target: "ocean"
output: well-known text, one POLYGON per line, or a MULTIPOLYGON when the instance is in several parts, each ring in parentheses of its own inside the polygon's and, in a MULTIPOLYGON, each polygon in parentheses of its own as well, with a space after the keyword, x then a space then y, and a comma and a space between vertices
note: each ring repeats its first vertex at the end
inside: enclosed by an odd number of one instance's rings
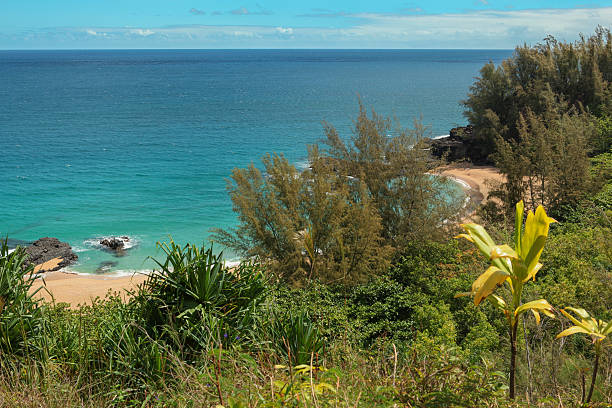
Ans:
MULTIPOLYGON (((123 274, 153 268, 148 256, 161 257, 155 242, 173 240, 179 243, 209 243, 210 228, 231 228, 237 222, 225 187, 232 168, 257 164, 266 152, 281 152, 297 166, 306 166, 306 147, 323 138, 323 120, 334 125, 343 137, 350 138, 352 122, 358 111, 358 99, 383 114, 396 117, 406 128, 419 116, 429 126, 432 137, 448 134, 450 128, 465 124, 461 103, 480 68, 489 61, 498 63, 512 54, 508 50, 98 50, 94 51, 0 51, 0 236, 25 243, 49 235, 71 244, 79 256, 79 262, 69 268, 74 272, 123 274), (99 249, 100 237, 128 235, 132 246, 121 258, 99 249)), ((227 259, 236 257, 226 252, 227 259)))

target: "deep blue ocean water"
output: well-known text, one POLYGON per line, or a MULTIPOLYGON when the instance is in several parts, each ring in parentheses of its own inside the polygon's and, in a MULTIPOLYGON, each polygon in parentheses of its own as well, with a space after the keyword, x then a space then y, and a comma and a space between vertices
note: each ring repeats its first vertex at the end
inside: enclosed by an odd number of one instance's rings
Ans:
POLYGON ((347 138, 358 109, 358 94, 365 104, 386 115, 395 115, 405 127, 421 115, 434 136, 448 134, 449 128, 465 124, 461 104, 481 66, 490 61, 497 63, 511 55, 511 50, 408 50, 404 51, 324 50, 195 50, 131 51, 0 51, 0 235, 27 242, 49 235, 72 244, 81 260, 70 269, 91 274, 104 262, 112 262, 105 269, 117 272, 151 268, 145 257, 156 254, 155 242, 171 237, 178 242, 207 243, 210 228, 232 226, 235 222, 225 183, 233 167, 257 163, 265 152, 281 152, 298 165, 305 163, 306 147, 323 137, 322 120, 332 123, 347 138), (120 259, 94 246, 97 237, 128 234, 137 245, 120 259))

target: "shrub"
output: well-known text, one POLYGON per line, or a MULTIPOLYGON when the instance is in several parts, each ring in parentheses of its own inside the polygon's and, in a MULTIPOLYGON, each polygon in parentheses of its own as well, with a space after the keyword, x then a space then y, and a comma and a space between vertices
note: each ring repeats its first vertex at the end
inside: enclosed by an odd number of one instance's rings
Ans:
POLYGON ((33 271, 33 266, 26 266, 27 255, 24 249, 19 247, 9 254, 7 240, 0 242, 0 351, 11 353, 22 353, 35 343, 33 342, 43 329, 45 322, 42 311, 34 297, 41 288, 31 292, 32 286, 37 278, 33 271))
POLYGON ((256 327, 257 310, 266 293, 266 282, 261 268, 255 263, 244 262, 234 269, 230 269, 223 264, 222 254, 214 255, 212 248, 200 248, 189 244, 181 247, 172 241, 168 244, 160 244, 167 257, 163 262, 155 261, 160 269, 153 272, 143 284, 134 302, 138 306, 146 328, 155 336, 165 337, 167 340, 190 346, 210 344, 209 340, 228 343, 238 340, 242 342, 254 339, 253 331, 256 327))

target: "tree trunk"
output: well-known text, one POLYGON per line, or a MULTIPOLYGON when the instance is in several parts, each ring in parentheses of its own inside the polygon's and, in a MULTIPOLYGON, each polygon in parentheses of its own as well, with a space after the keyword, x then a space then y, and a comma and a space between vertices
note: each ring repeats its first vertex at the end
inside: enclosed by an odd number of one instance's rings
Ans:
POLYGON ((599 350, 596 350, 596 356, 593 369, 593 373, 591 381, 590 389, 586 400, 585 403, 587 404, 590 402, 593 392, 596 380, 596 379, 598 368, 600 354, 599 350))
POLYGON ((515 380, 516 362, 516 358, 517 350, 516 343, 518 323, 516 320, 510 330, 511 346, 510 376, 509 395, 509 399, 514 400, 515 398, 515 380))

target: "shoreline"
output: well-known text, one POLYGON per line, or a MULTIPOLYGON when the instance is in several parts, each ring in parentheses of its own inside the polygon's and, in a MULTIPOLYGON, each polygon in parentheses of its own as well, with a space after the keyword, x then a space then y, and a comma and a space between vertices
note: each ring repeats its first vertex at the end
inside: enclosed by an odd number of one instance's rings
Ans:
POLYGON ((490 166, 475 165, 464 163, 450 163, 436 168, 432 173, 447 177, 462 185, 466 194, 469 198, 469 202, 470 210, 465 219, 471 219, 479 206, 489 200, 488 196, 494 185, 504 182, 504 178, 497 168, 490 166))
MULTIPOLYGON (((68 303, 74 308, 79 304, 91 304, 93 299, 105 297, 109 292, 119 294, 124 300, 129 297, 128 291, 136 289, 138 285, 146 280, 147 275, 136 272, 130 276, 120 276, 75 274, 64 270, 46 273, 43 278, 34 284, 32 290, 35 290, 43 285, 43 279, 46 285, 46 289, 41 289, 36 296, 48 302, 54 301, 58 303, 68 303)), ((478 166, 467 164, 460 164, 454 163, 436 168, 432 173, 448 177, 461 184, 469 198, 470 212, 466 217, 468 219, 472 217, 477 207, 484 202, 491 189, 490 182, 503 182, 503 176, 493 166, 478 166)))

